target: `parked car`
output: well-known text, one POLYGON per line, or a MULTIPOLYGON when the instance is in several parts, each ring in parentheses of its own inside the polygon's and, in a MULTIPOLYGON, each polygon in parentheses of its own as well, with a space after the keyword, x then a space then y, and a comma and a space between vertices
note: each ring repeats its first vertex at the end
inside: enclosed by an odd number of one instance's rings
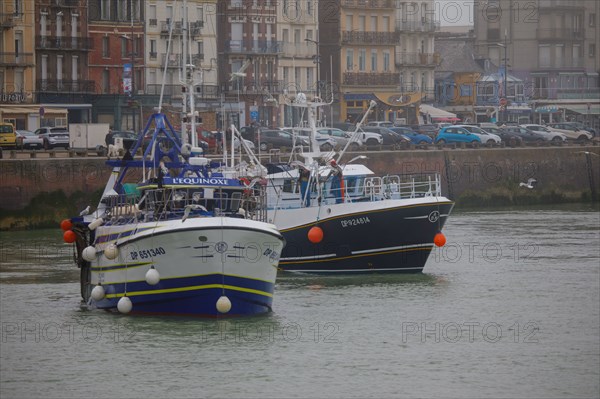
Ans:
POLYGON ((43 127, 38 129, 34 133, 43 139, 43 144, 45 149, 51 149, 57 147, 63 147, 68 150, 70 137, 67 127, 43 127))
POLYGON ((26 130, 16 130, 16 144, 17 148, 22 149, 42 149, 44 144, 43 139, 36 135, 34 132, 26 130))
POLYGON ((544 135, 535 131, 526 128, 521 126, 505 126, 500 128, 505 132, 518 135, 524 142, 536 142, 540 143, 545 141, 544 135))
POLYGON ((589 132, 584 130, 580 130, 579 128, 572 124, 568 122, 562 122, 558 123, 554 123, 548 124, 548 127, 566 135, 568 139, 580 141, 581 142, 591 140, 594 136, 589 132))
POLYGON ((482 143, 487 144, 500 144, 502 140, 500 136, 489 132, 477 126, 473 125, 455 125, 453 126, 461 127, 467 130, 471 133, 476 135, 480 138, 482 143))
POLYGON ((523 144, 523 139, 517 134, 508 132, 498 127, 494 123, 489 125, 485 125, 484 129, 485 131, 499 136, 504 143, 512 147, 519 146, 523 144))
POLYGON ((355 130, 356 126, 356 124, 349 122, 334 122, 331 127, 339 129, 343 131, 353 132, 355 130))
MULTIPOLYGON (((321 134, 317 132, 316 139, 318 144, 321 151, 330 151, 335 148, 338 144, 337 140, 329 136, 321 134)), ((295 135, 308 143, 310 142, 310 133, 311 133, 309 128, 303 128, 297 127, 293 128, 285 127, 280 130, 282 130, 295 135)))
POLYGON ((394 145, 399 144, 405 142, 410 142, 410 139, 403 137, 399 134, 393 131, 386 127, 380 126, 365 126, 361 129, 366 132, 371 132, 380 134, 383 140, 382 145, 394 145))
POLYGON ((393 127, 389 129, 406 137, 414 144, 431 144, 433 141, 429 136, 418 133, 409 128, 405 127, 393 127))
POLYGON ((424 124, 422 125, 411 125, 410 128, 414 131, 418 133, 426 135, 432 138, 433 139, 435 139, 437 135, 440 130, 436 125, 432 124, 424 124))
POLYGON ((541 125, 531 124, 523 124, 522 127, 532 130, 543 136, 546 141, 563 142, 567 141, 567 136, 562 133, 558 132, 557 130, 553 130, 541 125))
POLYGON ((436 144, 454 143, 470 143, 473 145, 480 144, 481 140, 479 136, 471 133, 466 129, 461 127, 452 126, 448 126, 441 129, 436 138, 435 141, 436 144))
MULTIPOLYGON (((260 143, 259 147, 261 151, 266 151, 269 145, 275 148, 284 147, 292 148, 294 143, 293 137, 291 133, 278 129, 261 129, 260 136, 260 143)), ((305 139, 299 136, 296 141, 296 145, 308 146, 309 142, 305 139)))
POLYGON ((0 148, 4 147, 11 148, 16 147, 17 143, 17 136, 14 127, 11 123, 0 123, 0 148))
POLYGON ((390 127, 394 126, 394 123, 390 121, 369 121, 363 126, 376 127, 390 127))
POLYGON ((333 138, 336 140, 339 147, 344 148, 349 142, 348 149, 351 151, 356 151, 362 144, 362 140, 359 138, 353 138, 353 134, 349 132, 344 131, 340 129, 326 127, 317 129, 317 132, 322 135, 328 136, 333 138))
POLYGON ((589 126, 587 126, 580 122, 562 122, 565 124, 569 124, 573 126, 574 126, 580 130, 583 130, 588 132, 592 134, 593 138, 597 136, 597 131, 593 128, 589 126))

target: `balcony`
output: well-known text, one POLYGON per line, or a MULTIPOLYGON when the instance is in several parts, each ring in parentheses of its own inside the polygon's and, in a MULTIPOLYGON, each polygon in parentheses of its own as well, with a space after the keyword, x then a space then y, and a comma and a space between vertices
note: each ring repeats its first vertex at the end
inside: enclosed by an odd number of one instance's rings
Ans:
POLYGON ((397 19, 396 22, 396 30, 400 32, 417 33, 432 33, 440 31, 440 21, 425 21, 409 20, 397 19))
POLYGON ((284 56, 289 57, 303 57, 310 58, 316 55, 316 50, 314 44, 285 42, 282 42, 282 52, 284 56))
POLYGON ((96 93, 96 82, 92 80, 68 80, 46 79, 47 80, 39 79, 36 82, 36 87, 37 91, 49 92, 74 93, 96 93))
POLYGON ((4 52, 0 54, 0 66, 11 67, 17 67, 21 66, 23 67, 30 66, 34 66, 34 53, 26 53, 4 52))
POLYGON ((558 88, 556 95, 557 99, 598 99, 598 88, 558 88))
POLYGON ((204 53, 198 53, 200 54, 196 54, 192 55, 192 63, 196 66, 200 66, 204 60, 204 53))
POLYGON ((3 13, 1 14, 0 15, 0 29, 7 29, 12 28, 15 24, 14 20, 15 14, 13 13, 3 13))
POLYGON ((181 66, 181 54, 168 54, 165 53, 161 54, 161 65, 163 66, 167 65, 167 67, 178 68, 181 66))
POLYGON ((396 66, 416 66, 431 67, 435 67, 439 65, 441 61, 440 54, 438 53, 422 53, 400 52, 396 52, 396 66))
POLYGON ((277 54, 282 52, 282 42, 278 41, 266 41, 264 40, 254 41, 231 40, 225 42, 225 53, 235 53, 239 54, 244 53, 273 54, 277 54))
MULTIPOLYGON (((240 80, 239 83, 239 90, 240 94, 250 94, 259 95, 269 93, 270 95, 283 93, 284 85, 283 81, 279 80, 273 80, 251 81, 244 82, 240 80)), ((238 93, 238 84, 235 80, 227 83, 226 90, 226 94, 232 95, 238 93)))
POLYGON ((395 87, 398 85, 399 77, 397 73, 386 72, 380 73, 372 72, 345 72, 343 75, 343 84, 351 86, 391 86, 395 87))
MULTIPOLYGON (((160 31, 160 35, 167 38, 172 25, 172 35, 177 36, 181 36, 183 33, 183 23, 180 21, 161 21, 161 26, 160 31)), ((188 29, 192 36, 199 36, 204 25, 204 21, 197 21, 188 24, 188 29)))
POLYGON ((342 0, 341 5, 343 7, 349 8, 372 9, 391 9, 395 8, 395 0, 342 0))
POLYGON ((149 22, 149 26, 157 26, 157 19, 150 19, 148 20, 149 22))
POLYGON ((537 39, 541 41, 583 41, 585 36, 583 30, 574 31, 572 28, 564 28, 560 29, 537 29, 536 32, 537 39))
MULTIPOLYGON (((203 100, 211 100, 218 99, 220 95, 219 86, 215 85, 196 85, 195 88, 195 98, 203 100)), ((176 96, 181 97, 183 85, 179 84, 175 85, 171 84, 171 85, 166 84, 164 87, 164 94, 168 96, 176 96)), ((161 92, 162 84, 146 84, 145 94, 152 95, 159 95, 161 92)))
POLYGON ((372 32, 350 31, 343 31, 342 34, 342 44, 356 44, 379 45, 394 45, 398 43, 399 35, 397 32, 372 32))
POLYGON ((57 50, 89 51, 93 49, 93 40, 88 37, 68 37, 46 36, 36 36, 36 49, 57 50))
POLYGON ((51 7, 66 8, 70 8, 79 7, 81 1, 77 0, 51 0, 50 5, 51 7))
POLYGON ((155 52, 150 52, 149 55, 149 59, 152 60, 156 60, 157 58, 157 53, 155 52))

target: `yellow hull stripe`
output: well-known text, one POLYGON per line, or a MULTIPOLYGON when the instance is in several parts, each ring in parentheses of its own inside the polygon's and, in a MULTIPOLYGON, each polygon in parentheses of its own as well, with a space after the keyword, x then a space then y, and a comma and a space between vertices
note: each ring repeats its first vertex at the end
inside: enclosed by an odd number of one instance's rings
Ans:
POLYGON ((423 248, 418 248, 402 249, 386 251, 375 252, 362 254, 353 255, 344 257, 338 257, 322 259, 313 259, 302 261, 281 261, 279 265, 286 264, 311 263, 322 262, 338 261, 348 259, 370 256, 375 255, 382 255, 403 252, 415 251, 432 250, 428 246, 423 248))
MULTIPOLYGON (((221 273, 208 273, 206 274, 192 275, 184 276, 162 277, 159 279, 164 280, 170 280, 184 278, 205 277, 221 273)), ((243 279, 252 280, 263 282, 271 284, 275 284, 273 282, 268 280, 250 277, 232 274, 225 274, 225 276, 230 277, 234 277, 243 279)), ((124 284, 126 281, 119 281, 117 282, 103 282, 102 284, 106 285, 117 284, 124 284)), ((133 283, 144 282, 147 280, 127 280, 127 283, 133 283)))
MULTIPOLYGON (((157 290, 138 291, 132 292, 127 292, 127 296, 131 297, 133 296, 148 295, 181 292, 200 290, 217 288, 221 288, 231 290, 256 294, 261 295, 268 297, 273 297, 273 294, 259 290, 252 289, 228 285, 216 284, 211 284, 207 285, 203 285, 186 287, 157 290)), ((117 294, 107 294, 106 297, 108 299, 121 297, 125 296, 125 293, 119 293, 117 294)))
POLYGON ((285 229, 281 229, 280 232, 286 232, 295 230, 327 221, 345 218, 368 214, 375 213, 385 212, 398 209, 410 208, 426 206, 449 205, 453 204, 453 202, 441 202, 437 203, 421 204, 402 206, 393 208, 388 208, 376 210, 371 210, 336 216, 321 219, 319 222, 314 222, 290 228, 285 229))

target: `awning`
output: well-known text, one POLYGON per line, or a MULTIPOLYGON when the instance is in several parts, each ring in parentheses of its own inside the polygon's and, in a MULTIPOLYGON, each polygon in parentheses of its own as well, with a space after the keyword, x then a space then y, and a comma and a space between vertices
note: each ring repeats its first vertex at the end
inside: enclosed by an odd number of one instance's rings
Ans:
POLYGON ((596 103, 592 104, 590 102, 589 106, 589 110, 588 108, 588 104, 573 104, 562 106, 566 109, 583 115, 599 115, 600 113, 600 104, 596 103))
MULTIPOLYGON (((10 105, 2 104, 2 107, 0 109, 0 113, 9 114, 38 114, 41 106, 40 104, 21 104, 12 106, 10 105)), ((64 108, 49 108, 44 105, 44 114, 55 114, 66 115, 68 114, 68 110, 64 108)))
POLYGON ((418 92, 411 93, 398 93, 394 94, 388 93, 373 93, 379 101, 391 107, 404 107, 413 104, 418 103, 422 97, 422 93, 418 92))
POLYGON ((421 113, 429 115, 430 118, 442 121, 454 121, 459 120, 456 114, 424 104, 420 104, 420 111, 421 113))
POLYGON ((559 112, 559 106, 557 105, 545 105, 543 106, 542 106, 535 108, 535 112, 538 113, 554 113, 559 112))

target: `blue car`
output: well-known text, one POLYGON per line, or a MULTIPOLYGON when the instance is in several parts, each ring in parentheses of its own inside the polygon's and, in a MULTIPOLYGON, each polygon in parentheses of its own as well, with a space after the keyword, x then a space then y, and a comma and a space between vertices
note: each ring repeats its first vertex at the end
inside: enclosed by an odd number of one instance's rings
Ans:
POLYGON ((403 127, 392 127, 388 129, 404 136, 410 140, 412 144, 431 144, 433 141, 429 136, 422 134, 416 132, 409 128, 403 127))
POLYGON ((455 126, 448 126, 441 129, 438 134, 435 141, 436 144, 455 143, 469 143, 473 144, 477 143, 480 144, 481 140, 479 136, 471 133, 464 128, 455 126))

